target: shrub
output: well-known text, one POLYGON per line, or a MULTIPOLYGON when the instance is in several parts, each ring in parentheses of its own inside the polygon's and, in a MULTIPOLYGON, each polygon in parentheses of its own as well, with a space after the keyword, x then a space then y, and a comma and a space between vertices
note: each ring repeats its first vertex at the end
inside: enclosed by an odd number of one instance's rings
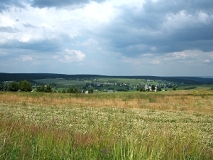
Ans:
POLYGON ((93 93, 94 92, 92 88, 89 88, 88 92, 91 93, 93 93))
POLYGON ((8 90, 14 92, 15 92, 19 90, 19 86, 17 82, 10 82, 8 86, 8 90))
POLYGON ((79 93, 79 90, 77 88, 73 87, 70 86, 67 91, 67 93, 79 93))
POLYGON ((25 80, 20 82, 19 83, 19 89, 22 91, 28 92, 32 91, 32 88, 31 83, 25 80))
POLYGON ((51 85, 47 84, 49 85, 44 85, 46 86, 42 85, 37 87, 36 90, 38 92, 45 92, 49 93, 52 92, 52 88, 51 85))
POLYGON ((46 86, 44 91, 48 93, 52 92, 52 88, 49 84, 47 85, 46 86))

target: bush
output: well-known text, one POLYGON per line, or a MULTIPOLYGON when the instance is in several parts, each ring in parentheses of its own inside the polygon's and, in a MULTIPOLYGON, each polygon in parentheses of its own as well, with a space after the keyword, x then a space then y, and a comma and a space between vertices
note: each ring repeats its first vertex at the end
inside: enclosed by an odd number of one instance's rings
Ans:
POLYGON ((67 91, 67 93, 79 93, 79 90, 78 89, 71 86, 70 86, 67 91))
POLYGON ((152 85, 151 88, 152 91, 156 90, 155 89, 155 85, 152 85))
POLYGON ((0 84, 0 91, 3 91, 4 90, 4 86, 1 82, 0 84))
POLYGON ((92 88, 89 88, 88 93, 93 93, 94 92, 92 88))
POLYGON ((15 92, 19 90, 19 86, 17 82, 10 82, 8 86, 8 90, 14 92, 15 92))
POLYGON ((40 85, 42 86, 37 86, 36 89, 37 92, 44 92, 44 85, 40 85))
POLYGON ((159 87, 158 86, 157 91, 161 91, 161 87, 159 87))
POLYGON ((42 85, 37 87, 36 90, 38 92, 45 92, 49 93, 52 92, 52 88, 51 85, 47 84, 49 85, 44 85, 46 86, 42 85))
POLYGON ((141 89, 140 87, 140 92, 145 92, 145 88, 143 86, 141 89))
POLYGON ((22 91, 28 92, 32 91, 32 88, 31 83, 25 80, 20 82, 19 83, 19 89, 22 91))
POLYGON ((45 88, 44 91, 49 93, 52 92, 52 88, 48 83, 48 86, 47 84, 45 88))

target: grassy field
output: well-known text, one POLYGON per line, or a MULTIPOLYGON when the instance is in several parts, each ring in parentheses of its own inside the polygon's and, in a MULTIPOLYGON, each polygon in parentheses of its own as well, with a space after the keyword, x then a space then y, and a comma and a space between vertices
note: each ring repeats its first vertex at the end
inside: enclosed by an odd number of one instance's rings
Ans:
MULTIPOLYGON (((161 83, 163 83, 163 81, 159 80, 150 80, 140 79, 116 78, 99 78, 95 80, 97 81, 95 82, 104 83, 124 83, 135 84, 133 85, 139 84, 144 85, 148 83, 151 83, 155 85, 161 83)), ((50 79, 43 79, 35 80, 36 82, 40 82, 45 84, 49 84, 54 83, 59 87, 67 87, 71 85, 74 86, 85 86, 86 83, 94 83, 93 79, 82 81, 84 80, 74 80, 58 79, 54 79, 48 78, 50 79)))
POLYGON ((207 91, 203 90, 199 91, 183 91, 152 93, 128 92, 130 93, 98 93, 87 95, 83 94, 37 93, 18 93, 0 92, 0 159, 105 159, 113 159, 118 160, 125 159, 163 159, 212 159, 213 155, 213 91, 207 91))
POLYGON ((154 80, 140 79, 124 78, 98 78, 97 81, 103 83, 111 82, 112 83, 127 83, 136 85, 137 84, 146 85, 147 83, 151 83, 155 85, 160 84, 158 83, 162 83, 165 81, 158 80, 154 80))
POLYGON ((103 83, 109 82, 109 81, 113 83, 126 83, 137 84, 142 83, 143 84, 147 82, 146 80, 142 79, 135 79, 121 78, 100 78, 97 80, 103 83))
POLYGON ((64 80, 56 79, 38 79, 40 80, 36 80, 34 81, 46 84, 50 84, 53 83, 57 85, 57 87, 68 87, 70 86, 81 87, 85 86, 86 82, 82 81, 72 80, 68 80, 62 79, 64 80))
POLYGON ((180 86, 179 85, 178 90, 201 90, 199 91, 204 90, 202 91, 208 90, 212 90, 213 86, 213 85, 182 85, 184 86, 180 86))

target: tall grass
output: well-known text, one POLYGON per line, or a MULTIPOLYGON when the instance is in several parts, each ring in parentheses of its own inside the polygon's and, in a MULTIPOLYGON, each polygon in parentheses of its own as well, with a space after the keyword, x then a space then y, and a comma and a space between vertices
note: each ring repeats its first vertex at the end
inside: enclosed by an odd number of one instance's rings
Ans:
POLYGON ((192 132, 188 130, 184 133, 174 133, 169 130, 165 130, 163 129, 156 132, 154 128, 150 128, 137 135, 130 135, 127 137, 123 137, 123 135, 117 135, 106 129, 102 131, 95 131, 88 133, 82 133, 72 132, 72 130, 61 130, 49 127, 48 128, 20 123, 17 123, 1 121, 1 141, 0 158, 3 159, 119 159, 191 159, 210 159, 213 153, 200 143, 202 139, 197 132, 192 132))
POLYGON ((132 108, 136 108, 149 109, 160 110, 183 111, 198 112, 202 112, 208 114, 213 112, 213 91, 179 91, 175 92, 145 93, 132 92, 128 93, 98 93, 89 95, 81 94, 66 94, 54 93, 56 94, 50 93, 15 93, 17 94, 9 93, 0 93, 0 101, 4 103, 9 103, 7 102, 13 103, 26 104, 24 105, 31 104, 36 104, 42 106, 52 105, 57 106, 63 106, 71 104, 76 107, 111 107, 132 108))
POLYGON ((186 92, 182 94, 178 93, 156 94, 127 93, 119 94, 104 94, 84 95, 56 94, 0 93, 0 159, 119 159, 199 159, 211 159, 213 156, 213 112, 207 112, 212 110, 212 97, 211 93, 204 96, 202 94, 186 92), (177 107, 170 107, 172 105, 177 107))

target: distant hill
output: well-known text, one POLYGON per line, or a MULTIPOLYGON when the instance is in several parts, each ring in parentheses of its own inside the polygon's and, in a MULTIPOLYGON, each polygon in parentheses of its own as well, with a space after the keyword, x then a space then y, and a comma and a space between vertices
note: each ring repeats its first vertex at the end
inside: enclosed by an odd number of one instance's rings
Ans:
POLYGON ((100 77, 97 75, 72 75, 60 74, 44 73, 0 73, 0 81, 18 81, 25 80, 32 81, 36 79, 40 79, 53 78, 62 78, 66 79, 73 78, 91 78, 100 77))
POLYGON ((87 74, 71 75, 62 74, 44 73, 0 73, 0 81, 19 81, 24 80, 33 81, 37 79, 56 78, 71 79, 69 78, 73 79, 80 78, 78 79, 89 78, 102 78, 100 77, 109 78, 120 78, 137 79, 141 79, 158 80, 162 80, 179 83, 190 84, 213 84, 213 78, 192 77, 167 77, 149 76, 115 76, 97 75, 91 75, 87 74))

